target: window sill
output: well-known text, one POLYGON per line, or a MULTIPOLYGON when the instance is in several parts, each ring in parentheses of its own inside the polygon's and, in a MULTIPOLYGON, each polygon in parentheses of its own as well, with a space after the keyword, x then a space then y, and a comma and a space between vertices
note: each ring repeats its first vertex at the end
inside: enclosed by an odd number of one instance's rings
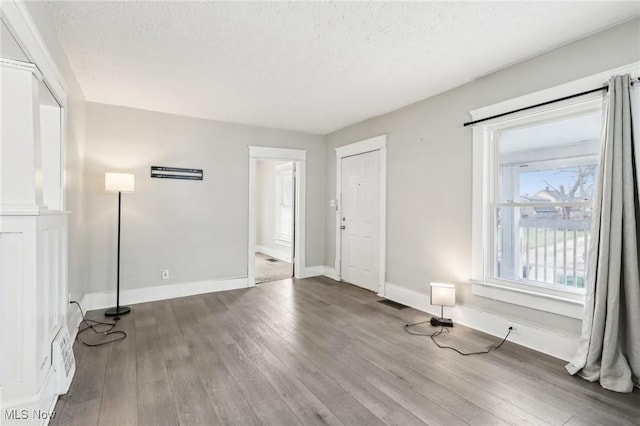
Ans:
POLYGON ((478 296, 492 299, 529 308, 577 319, 582 319, 584 307, 584 296, 575 294, 567 294, 566 297, 544 293, 533 289, 521 289, 501 284, 484 282, 471 280, 472 288, 472 294, 478 296))

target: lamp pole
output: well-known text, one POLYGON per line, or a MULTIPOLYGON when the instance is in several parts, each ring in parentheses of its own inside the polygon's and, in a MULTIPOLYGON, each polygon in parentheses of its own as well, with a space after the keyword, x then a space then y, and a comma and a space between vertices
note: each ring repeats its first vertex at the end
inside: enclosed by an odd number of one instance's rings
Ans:
POLYGON ((116 307, 105 311, 105 316, 117 316, 128 313, 130 312, 130 308, 125 306, 121 307, 119 303, 120 281, 120 248, 121 214, 121 191, 118 191, 118 220, 117 243, 117 300, 116 307))

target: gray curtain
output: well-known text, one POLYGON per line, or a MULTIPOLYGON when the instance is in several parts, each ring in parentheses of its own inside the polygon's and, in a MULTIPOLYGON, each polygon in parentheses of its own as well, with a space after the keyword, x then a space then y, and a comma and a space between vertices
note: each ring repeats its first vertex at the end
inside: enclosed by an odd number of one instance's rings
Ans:
POLYGON ((632 128, 632 119, 637 121, 638 115, 632 118, 630 75, 611 77, 609 85, 598 192, 594 209, 589 268, 582 333, 577 353, 566 367, 570 374, 578 374, 588 381, 599 381, 602 387, 619 392, 631 392, 634 386, 640 387, 640 272, 638 255, 640 251, 640 173, 640 143, 632 128))

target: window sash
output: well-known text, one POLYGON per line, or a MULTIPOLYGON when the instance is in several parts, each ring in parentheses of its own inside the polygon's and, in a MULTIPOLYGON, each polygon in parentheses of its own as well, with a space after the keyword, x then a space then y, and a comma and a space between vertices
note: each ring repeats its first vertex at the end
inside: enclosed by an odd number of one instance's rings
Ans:
MULTIPOLYGON (((577 102, 571 105, 561 105, 536 113, 482 126, 483 142, 483 177, 484 199, 482 215, 485 225, 482 240, 482 271, 481 280, 489 282, 494 282, 519 287, 548 288, 555 291, 584 294, 584 289, 552 283, 541 282, 537 280, 523 279, 505 279, 497 274, 497 250, 498 228, 496 211, 501 208, 572 207, 593 207, 593 200, 569 201, 527 202, 499 201, 500 175, 500 157, 498 140, 500 132, 509 129, 538 124, 543 122, 592 112, 602 108, 602 98, 592 99, 577 102)), ((528 170, 542 169, 565 160, 543 160, 538 164, 530 163, 528 170)), ((571 162, 576 164, 576 166, 594 162, 593 154, 582 157, 572 157, 571 162)), ((587 264, 585 264, 585 281, 587 264)))
MULTIPOLYGON (((521 283, 563 291, 574 291, 583 294, 588 268, 589 253, 588 252, 591 228, 591 218, 584 219, 531 217, 521 217, 519 207, 508 205, 504 207, 494 206, 491 211, 493 217, 491 230, 489 275, 492 280, 521 283), (512 216, 508 214, 497 214, 500 209, 511 210, 512 216), (502 228, 497 222, 499 216, 507 223, 502 228), (507 251, 501 244, 505 244, 510 247, 507 251)), ((582 203, 582 207, 591 207, 592 203, 582 203)), ((568 203, 563 203, 566 208, 568 203)))

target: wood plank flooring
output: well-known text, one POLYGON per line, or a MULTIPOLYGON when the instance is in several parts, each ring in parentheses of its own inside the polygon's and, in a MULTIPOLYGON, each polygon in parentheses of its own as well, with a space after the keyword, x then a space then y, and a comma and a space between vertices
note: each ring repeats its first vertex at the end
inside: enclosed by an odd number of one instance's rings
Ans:
MULTIPOLYGON (((640 392, 622 394, 606 391, 595 384, 568 375, 563 368, 564 362, 508 342, 488 355, 463 357, 451 351, 437 348, 429 338, 409 335, 403 331, 402 324, 429 319, 425 314, 412 309, 399 310, 377 303, 378 296, 361 288, 323 278, 269 282, 253 288, 133 305, 131 314, 124 316, 117 326, 128 334, 125 340, 94 348, 75 343, 77 372, 68 394, 60 398, 51 425, 366 425, 577 425, 640 425, 640 392)), ((500 339, 457 325, 441 340, 467 351, 483 349, 500 339)), ((103 319, 102 312, 90 312, 90 318, 103 319)), ((415 331, 433 332, 429 325, 415 331)))

